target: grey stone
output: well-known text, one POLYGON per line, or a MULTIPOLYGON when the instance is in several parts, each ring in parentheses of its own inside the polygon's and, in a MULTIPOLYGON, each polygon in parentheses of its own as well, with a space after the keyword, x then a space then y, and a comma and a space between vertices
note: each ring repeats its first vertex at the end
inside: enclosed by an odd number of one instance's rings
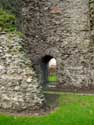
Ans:
POLYGON ((33 1, 27 0, 29 1, 25 0, 23 1, 22 14, 23 19, 22 24, 22 31, 23 31, 25 35, 26 43, 28 44, 29 52, 27 53, 31 54, 31 59, 39 78, 39 81, 42 81, 44 85, 43 76, 43 71, 41 67, 42 58, 46 56, 47 55, 54 57, 57 61, 57 73, 59 81, 63 84, 64 83, 67 85, 71 84, 71 85, 75 86, 80 87, 84 85, 86 86, 90 84, 94 84, 94 79, 91 74, 94 76, 94 37, 93 33, 94 27, 94 13, 93 15, 94 7, 94 0, 61 0, 54 1, 52 0, 43 1, 45 0, 31 0, 33 1))
POLYGON ((37 86, 40 86, 40 84, 37 79, 35 72, 32 67, 32 63, 28 56, 27 54, 26 56, 26 51, 22 46, 21 44, 23 40, 18 36, 16 35, 15 34, 10 36, 10 34, 2 34, 0 37, 0 52, 2 52, 2 55, 0 55, 0 107, 1 109, 14 110, 16 111, 25 109, 30 110, 31 110, 32 112, 34 104, 38 110, 43 104, 43 97, 40 87, 38 90, 37 86), (31 98, 32 96, 33 100, 31 98), (28 104, 27 102, 28 99, 28 104), (30 106, 30 109, 29 108, 30 106))

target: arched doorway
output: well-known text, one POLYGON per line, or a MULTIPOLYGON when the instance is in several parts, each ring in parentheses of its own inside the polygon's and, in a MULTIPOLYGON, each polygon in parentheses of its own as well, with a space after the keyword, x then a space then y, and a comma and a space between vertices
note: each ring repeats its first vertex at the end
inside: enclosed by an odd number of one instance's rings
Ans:
POLYGON ((43 57, 42 60, 42 66, 41 64, 42 72, 43 86, 45 87, 46 86, 53 85, 53 86, 56 84, 53 84, 57 82, 57 63, 55 58, 49 55, 47 55, 43 57))

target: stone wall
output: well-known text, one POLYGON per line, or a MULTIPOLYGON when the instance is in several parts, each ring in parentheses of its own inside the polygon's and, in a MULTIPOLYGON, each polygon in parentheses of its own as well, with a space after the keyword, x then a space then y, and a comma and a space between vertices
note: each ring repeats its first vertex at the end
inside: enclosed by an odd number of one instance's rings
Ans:
POLYGON ((94 70, 91 65, 94 65, 90 63, 93 54, 94 54, 91 50, 90 46, 91 42, 90 35, 90 25, 89 4, 89 0, 53 0, 46 0, 48 1, 40 0, 24 0, 23 3, 23 7, 22 11, 23 21, 22 29, 25 34, 26 38, 26 42, 28 43, 29 51, 31 54, 33 64, 37 70, 37 73, 41 75, 41 70, 40 63, 41 65, 41 60, 44 56, 49 55, 55 58, 56 58, 58 64, 57 75, 58 73, 59 82, 66 85, 67 86, 71 85, 79 87, 86 86, 87 86, 94 83, 94 77, 93 79, 94 71, 94 70))
POLYGON ((91 29, 94 29, 94 0, 89 0, 90 13, 90 19, 91 25, 91 29))
POLYGON ((12 34, 0 34, 0 111, 3 109, 9 110, 20 111, 26 110, 30 111, 38 109, 43 105, 44 98, 41 92, 41 88, 38 80, 37 79, 36 75, 32 68, 32 63, 29 58, 29 55, 26 54, 26 45, 22 44, 25 42, 23 40, 16 35, 12 34))
POLYGON ((10 34, 6 34, 0 33, 0 109, 14 110, 17 111, 27 110, 31 111, 37 109, 42 108, 44 100, 44 97, 41 92, 41 83, 43 83, 42 74, 42 69, 41 67, 42 63, 42 59, 46 56, 52 57, 56 59, 57 63, 57 73, 59 81, 57 82, 69 87, 70 85, 78 87, 87 87, 94 84, 94 38, 93 29, 94 31, 93 22, 93 9, 94 5, 93 0, 89 2, 88 0, 48 0, 47 1, 41 0, 24 0, 22 5, 22 16, 20 17, 22 22, 21 26, 23 31, 25 35, 25 39, 24 41, 16 35, 10 34))
MULTIPOLYGON (((90 19, 90 38, 89 51, 89 52, 90 66, 92 70, 93 71, 94 71, 94 4, 94 0, 89 0, 89 4, 90 14, 89 12, 90 16, 89 15, 90 19)), ((92 83, 94 83, 94 79, 93 77, 92 83)), ((92 76, 94 76, 94 72, 92 74, 92 76)))
POLYGON ((91 38, 94 42, 94 0, 90 0, 89 4, 90 2, 89 6, 90 4, 90 22, 91 26, 90 24, 91 32, 91 38))

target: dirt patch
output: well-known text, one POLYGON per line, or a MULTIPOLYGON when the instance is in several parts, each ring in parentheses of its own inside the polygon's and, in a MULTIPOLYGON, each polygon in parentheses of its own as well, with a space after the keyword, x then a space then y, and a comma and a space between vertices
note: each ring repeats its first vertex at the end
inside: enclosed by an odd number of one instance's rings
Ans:
POLYGON ((52 110, 58 107, 59 103, 58 101, 59 95, 58 94, 54 94, 46 93, 45 95, 47 107, 49 107, 50 110, 52 110))
POLYGON ((52 87, 51 89, 51 87, 46 89, 49 91, 55 91, 59 92, 57 91, 61 92, 59 91, 64 92, 70 92, 81 93, 94 94, 94 85, 90 84, 88 86, 84 85, 83 85, 79 87, 78 87, 72 85, 68 85, 60 83, 55 86, 57 87, 52 87))

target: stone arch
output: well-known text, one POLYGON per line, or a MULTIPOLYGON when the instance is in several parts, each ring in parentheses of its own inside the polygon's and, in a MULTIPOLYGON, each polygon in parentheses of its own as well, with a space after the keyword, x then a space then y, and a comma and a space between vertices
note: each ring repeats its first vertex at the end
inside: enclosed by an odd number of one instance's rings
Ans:
POLYGON ((51 58, 52 60, 52 58, 56 59, 56 61, 57 67, 56 65, 57 71, 57 76, 59 81, 60 73, 59 75, 60 70, 61 60, 61 56, 58 50, 56 49, 58 48, 51 48, 49 49, 48 49, 42 54, 41 61, 42 77, 41 78, 43 79, 42 82, 43 86, 47 86, 47 75, 48 77, 47 72, 47 65, 51 58), (44 72, 45 67, 46 69, 44 72), (46 75, 45 76, 45 74, 46 74, 46 75), (44 77, 45 78, 43 78, 43 77, 44 77), (45 84, 44 85, 44 83, 45 83, 45 84))
MULTIPOLYGON (((45 55, 49 55, 56 59, 57 61, 58 66, 59 66, 59 64, 63 61, 61 60, 61 52, 56 47, 52 47, 48 49, 45 52, 44 51, 41 58, 44 57, 45 55)), ((58 67, 59 68, 59 67, 58 67)))
MULTIPOLYGON (((50 74, 49 74, 51 71, 50 72, 51 68, 51 63, 53 62, 51 62, 53 59, 56 60, 53 56, 47 55, 45 55, 41 60, 41 66, 42 74, 43 86, 46 87, 49 81, 48 78, 50 74)), ((56 66, 54 66, 54 69, 56 69, 56 66)), ((54 82, 54 81, 53 80, 53 82, 54 82)))

